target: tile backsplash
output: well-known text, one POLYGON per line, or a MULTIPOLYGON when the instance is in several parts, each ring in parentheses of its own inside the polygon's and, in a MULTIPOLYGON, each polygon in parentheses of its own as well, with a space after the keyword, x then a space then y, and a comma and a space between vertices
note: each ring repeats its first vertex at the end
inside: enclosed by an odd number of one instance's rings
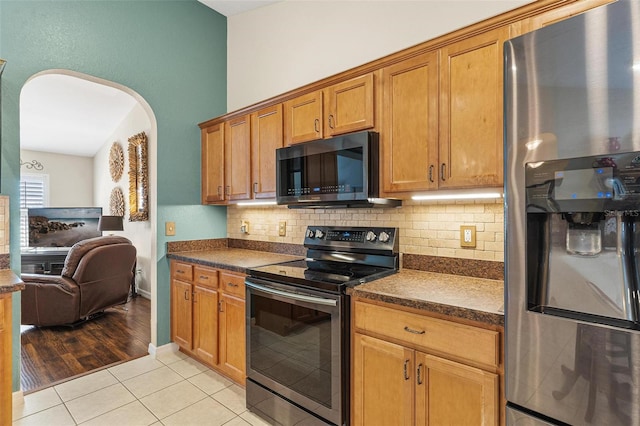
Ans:
POLYGON ((432 202, 405 201, 402 207, 389 209, 291 209, 281 206, 229 206, 227 210, 227 238, 236 239, 301 244, 304 238, 304 233, 308 225, 337 226, 362 226, 397 227, 400 231, 400 251, 404 253, 442 257, 495 261, 504 262, 504 224, 503 199, 490 202, 484 201, 432 202), (460 225, 476 225, 476 248, 460 248, 460 225), (286 221, 286 237, 277 236, 280 221, 286 221), (249 232, 244 235, 241 231, 242 220, 249 222, 249 232))

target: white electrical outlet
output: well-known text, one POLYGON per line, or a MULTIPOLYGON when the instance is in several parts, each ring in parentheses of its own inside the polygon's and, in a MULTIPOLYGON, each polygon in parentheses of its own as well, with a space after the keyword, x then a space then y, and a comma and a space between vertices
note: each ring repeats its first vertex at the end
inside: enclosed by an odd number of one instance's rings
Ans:
POLYGON ((464 226, 464 225, 460 227, 460 246, 463 247, 472 247, 470 248, 476 247, 476 226, 464 226))
POLYGON ((241 233, 246 234, 250 233, 249 232, 249 222, 245 220, 244 219, 241 223, 240 229, 241 233))

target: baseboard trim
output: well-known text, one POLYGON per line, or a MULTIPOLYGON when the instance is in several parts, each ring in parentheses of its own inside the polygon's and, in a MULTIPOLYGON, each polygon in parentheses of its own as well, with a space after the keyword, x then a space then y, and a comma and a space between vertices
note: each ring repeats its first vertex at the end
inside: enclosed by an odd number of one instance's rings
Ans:
POLYGON ((13 405, 20 404, 24 403, 24 392, 21 390, 17 391, 12 393, 12 401, 13 405))
POLYGON ((150 355, 154 358, 155 358, 160 354, 173 352, 177 352, 180 350, 179 349, 178 345, 172 342, 173 343, 166 344, 159 347, 157 347, 151 343, 149 345, 148 351, 150 355))
POLYGON ((138 295, 147 299, 151 300, 151 295, 150 291, 139 289, 138 288, 137 293, 138 295))

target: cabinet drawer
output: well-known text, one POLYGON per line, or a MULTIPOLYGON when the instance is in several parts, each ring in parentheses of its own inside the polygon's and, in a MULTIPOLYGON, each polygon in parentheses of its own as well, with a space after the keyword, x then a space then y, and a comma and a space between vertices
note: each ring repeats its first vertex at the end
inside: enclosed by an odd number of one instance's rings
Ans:
POLYGON ((180 279, 180 280, 192 282, 193 278, 193 266, 186 263, 173 261, 171 265, 172 266, 171 270, 172 278, 180 279))
POLYGON ((204 286, 210 288, 218 288, 218 270, 197 266, 194 269, 194 283, 198 285, 204 286))
POLYGON ((245 298, 245 288, 244 284, 245 276, 242 274, 236 274, 225 272, 220 272, 220 288, 225 292, 239 297, 243 299, 245 298))
POLYGON ((500 332, 465 325, 390 308, 356 301, 353 314, 356 328, 365 332, 369 332, 397 340, 401 343, 414 348, 435 351, 440 354, 446 354, 484 365, 497 367, 500 363, 499 352, 500 332))

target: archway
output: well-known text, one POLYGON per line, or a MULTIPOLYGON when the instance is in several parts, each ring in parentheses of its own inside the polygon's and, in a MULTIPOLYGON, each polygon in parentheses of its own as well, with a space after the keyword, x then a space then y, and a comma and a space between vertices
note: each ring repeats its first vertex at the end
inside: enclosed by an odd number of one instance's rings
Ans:
MULTIPOLYGON (((138 249, 138 268, 141 281, 138 293, 151 300, 150 325, 150 346, 155 345, 157 326, 156 255, 157 192, 155 183, 157 174, 157 125, 155 116, 148 103, 137 93, 128 87, 92 76, 68 70, 53 69, 38 73, 30 77, 22 88, 20 98, 20 121, 21 171, 33 166, 35 158, 22 158, 23 153, 43 152, 42 156, 55 160, 62 156, 90 158, 93 164, 91 201, 87 201, 86 191, 82 202, 76 201, 74 206, 82 205, 101 206, 105 215, 110 213, 112 199, 111 195, 114 188, 120 188, 124 194, 128 193, 128 177, 127 138, 143 131, 147 134, 148 144, 149 190, 149 220, 142 222, 128 222, 128 197, 124 197, 125 216, 124 229, 120 234, 130 239, 138 249), (109 173, 110 148, 114 142, 122 146, 124 152, 123 177, 115 181, 109 173), (66 140, 77 138, 73 143, 66 144, 55 140, 52 133, 52 128, 65 128, 72 130, 65 135, 66 140), (33 139, 45 139, 51 146, 41 151, 34 150, 33 139), (98 133, 97 128, 102 129, 93 148, 89 147, 92 138, 98 133), (49 133, 38 134, 38 129, 49 133), (23 147, 29 147, 29 151, 23 151, 23 147)), ((74 204, 68 188, 58 188, 52 205, 59 206, 74 204)), ((68 166, 57 171, 60 176, 71 178, 71 185, 81 181, 68 166)))

